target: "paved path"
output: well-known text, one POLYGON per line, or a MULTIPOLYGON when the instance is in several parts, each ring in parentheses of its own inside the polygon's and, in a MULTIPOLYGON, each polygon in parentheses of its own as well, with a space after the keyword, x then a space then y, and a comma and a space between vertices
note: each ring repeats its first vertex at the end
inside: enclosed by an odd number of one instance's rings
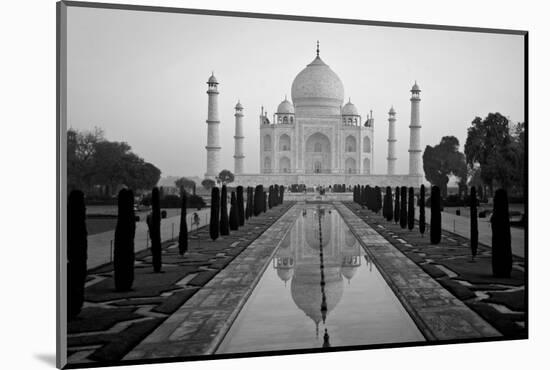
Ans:
POLYGON ((203 355, 213 354, 261 277, 263 272, 270 262, 273 254, 284 237, 294 223, 300 213, 298 206, 295 205, 253 242, 224 269, 220 272, 138 345, 125 356, 123 360, 134 360, 203 355))
MULTIPOLYGON (((442 227, 443 229, 457 234, 469 239, 470 237, 470 220, 468 217, 460 216, 442 211, 442 227)), ((511 227, 512 249, 512 253, 517 256, 521 257, 525 257, 525 229, 511 227)), ((491 225, 488 218, 478 218, 479 242, 490 247, 492 244, 491 240, 492 234, 491 225)), ((431 213, 429 208, 426 208, 426 222, 429 223, 431 213)), ((417 207, 415 214, 416 219, 418 219, 419 212, 419 208, 417 207)))
POLYGON ((369 254, 391 288, 407 310, 427 340, 448 340, 469 339, 489 337, 500 337, 501 334, 461 301, 454 296, 376 231, 340 202, 336 202, 334 205, 357 238, 369 254))
MULTIPOLYGON (((115 229, 98 234, 88 236, 88 263, 87 261, 88 270, 112 261, 112 257, 115 229)), ((162 241, 171 240, 172 236, 177 237, 179 233, 180 214, 172 217, 161 220, 161 231, 162 241)), ((135 252, 148 248, 146 247, 151 244, 148 241, 148 228, 146 224, 145 219, 141 219, 136 225, 135 244, 135 252)), ((201 220, 199 227, 206 226, 209 222, 210 208, 199 210, 192 209, 188 210, 187 221, 188 226, 191 232, 191 225, 193 212, 197 212, 201 220)), ((193 226, 194 231, 197 226, 193 226)))

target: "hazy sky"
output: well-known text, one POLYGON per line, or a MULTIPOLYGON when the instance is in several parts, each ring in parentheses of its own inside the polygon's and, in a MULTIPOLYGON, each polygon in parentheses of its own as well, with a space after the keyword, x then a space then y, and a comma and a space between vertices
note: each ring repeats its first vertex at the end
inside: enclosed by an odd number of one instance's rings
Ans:
POLYGON ((467 129, 474 117, 497 111, 515 121, 524 121, 524 53, 522 36, 287 21, 68 7, 68 127, 84 130, 101 127, 109 140, 128 142, 137 154, 161 169, 163 175, 204 175, 206 167, 207 80, 213 70, 219 82, 220 133, 222 150, 221 168, 233 169, 234 106, 239 98, 244 106, 245 148, 245 171, 250 174, 259 172, 259 128, 258 117, 262 104, 271 116, 286 93, 289 98, 293 78, 315 58, 315 40, 320 40, 321 57, 339 76, 344 85, 346 100, 350 96, 364 119, 371 108, 375 118, 374 173, 385 173, 387 150, 387 113, 392 103, 397 112, 397 173, 407 173, 410 117, 410 88, 416 79, 421 89, 422 147, 437 144, 443 135, 454 135, 464 145, 467 129))

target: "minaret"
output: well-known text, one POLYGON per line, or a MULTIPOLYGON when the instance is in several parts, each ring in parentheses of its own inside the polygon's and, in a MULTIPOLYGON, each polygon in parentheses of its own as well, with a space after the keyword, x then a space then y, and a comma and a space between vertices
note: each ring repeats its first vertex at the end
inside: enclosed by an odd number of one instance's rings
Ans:
POLYGON ((243 117, 243 107, 239 100, 235 108, 235 137, 234 135, 235 143, 234 166, 234 174, 236 175, 244 173, 244 163, 243 142, 244 140, 242 123, 243 117))
POLYGON ((396 113, 392 105, 388 113, 389 114, 388 123, 389 121, 388 130, 388 143, 387 166, 387 175, 394 175, 395 173, 396 154, 395 151, 396 142, 395 129, 395 122, 396 120, 395 115, 396 113))
POLYGON ((219 133, 219 125, 220 123, 218 113, 218 97, 219 93, 217 87, 218 83, 213 73, 207 81, 208 88, 207 92, 208 96, 208 117, 206 121, 208 128, 207 143, 206 147, 207 153, 207 170, 204 178, 215 180, 219 173, 220 154, 219 133))
POLYGON ((411 111, 410 136, 409 159, 409 175, 422 175, 421 164, 421 152, 422 154, 420 139, 420 131, 421 127, 420 122, 420 114, 419 110, 420 100, 421 100, 419 95, 421 91, 415 80, 415 83, 411 90, 412 95, 410 100, 411 102, 411 111))

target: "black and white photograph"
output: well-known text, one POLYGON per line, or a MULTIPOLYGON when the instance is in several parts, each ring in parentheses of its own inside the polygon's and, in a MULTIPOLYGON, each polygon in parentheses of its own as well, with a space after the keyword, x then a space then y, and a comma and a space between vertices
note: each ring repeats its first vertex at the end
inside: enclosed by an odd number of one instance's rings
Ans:
POLYGON ((528 175, 527 30, 483 28, 313 17, 306 13, 293 16, 208 10, 169 8, 65 1, 57 3, 58 279, 57 366, 75 368, 295 354, 313 354, 357 350, 528 339, 528 175))

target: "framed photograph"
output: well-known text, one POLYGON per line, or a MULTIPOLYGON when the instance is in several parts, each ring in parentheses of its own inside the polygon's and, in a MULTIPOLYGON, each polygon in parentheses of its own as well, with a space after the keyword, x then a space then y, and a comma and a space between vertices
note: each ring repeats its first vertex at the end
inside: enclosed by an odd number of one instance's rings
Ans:
POLYGON ((312 17, 98 3, 63 1, 57 4, 58 275, 57 364, 60 369, 427 345, 527 339, 528 335, 527 47, 528 31, 312 17))

